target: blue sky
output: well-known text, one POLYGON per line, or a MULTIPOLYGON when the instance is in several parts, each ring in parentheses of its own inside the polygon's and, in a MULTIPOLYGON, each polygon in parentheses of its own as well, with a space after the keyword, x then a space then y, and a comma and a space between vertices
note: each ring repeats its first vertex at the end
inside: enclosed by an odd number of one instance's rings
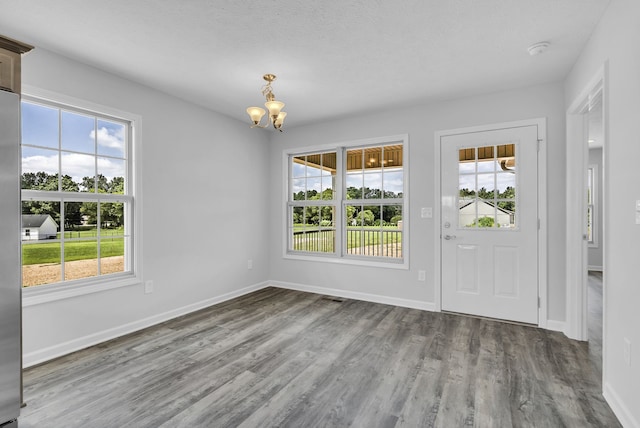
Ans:
POLYGON ((99 119, 93 117, 27 102, 22 102, 22 144, 38 147, 22 147, 22 173, 44 171, 50 174, 58 173, 60 166, 63 175, 70 175, 78 183, 84 176, 94 176, 96 171, 110 179, 116 176, 125 176, 126 169, 125 154, 125 127, 122 123, 99 119))

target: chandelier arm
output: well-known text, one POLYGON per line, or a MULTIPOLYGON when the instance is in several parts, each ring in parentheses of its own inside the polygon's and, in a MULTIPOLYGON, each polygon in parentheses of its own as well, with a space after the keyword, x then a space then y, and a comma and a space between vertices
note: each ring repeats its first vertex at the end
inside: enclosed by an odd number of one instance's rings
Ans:
POLYGON ((271 121, 269 120, 268 119, 267 124, 263 125, 259 124, 261 123, 255 124, 253 124, 249 127, 252 128, 267 128, 270 124, 271 121))

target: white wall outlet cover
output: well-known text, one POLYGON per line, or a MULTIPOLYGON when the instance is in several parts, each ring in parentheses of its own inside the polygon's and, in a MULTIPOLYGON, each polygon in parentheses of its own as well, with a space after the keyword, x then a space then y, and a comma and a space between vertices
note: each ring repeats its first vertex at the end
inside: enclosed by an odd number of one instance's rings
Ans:
POLYGON ((424 218, 432 218, 433 216, 433 209, 430 207, 425 207, 421 208, 421 217, 424 218))

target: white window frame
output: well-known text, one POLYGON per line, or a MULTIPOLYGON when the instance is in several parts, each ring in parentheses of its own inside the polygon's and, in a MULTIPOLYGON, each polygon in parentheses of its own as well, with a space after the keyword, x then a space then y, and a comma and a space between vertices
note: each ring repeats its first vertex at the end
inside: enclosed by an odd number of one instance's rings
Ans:
MULTIPOLYGON (((323 262, 353 265, 358 265, 397 269, 409 269, 410 227, 409 192, 409 139, 408 134, 400 134, 391 136, 379 137, 306 147, 287 149, 283 151, 283 197, 282 201, 283 237, 283 250, 282 254, 284 259, 323 262), (346 173, 344 163, 345 152, 349 149, 390 145, 395 143, 403 145, 403 198, 398 203, 402 205, 402 259, 366 256, 348 255, 344 250, 346 236, 344 232, 346 226, 343 213, 345 209, 345 177, 346 173), (334 222, 336 231, 340 238, 336 236, 335 253, 327 253, 295 252, 289 251, 289 227, 291 207, 292 202, 289 197, 292 176, 290 159, 294 156, 329 152, 336 151, 337 160, 335 186, 335 199, 331 201, 322 201, 336 206, 334 222)), ((377 200, 366 200, 375 206, 377 200)))
POLYGON ((72 111, 82 110, 100 116, 108 117, 130 123, 130 131, 127 154, 127 163, 128 176, 125 183, 128 191, 127 195, 94 194, 90 193, 79 195, 75 193, 59 192, 29 191, 29 196, 37 198, 40 192, 42 197, 60 197, 67 200, 82 198, 87 200, 100 199, 109 202, 125 202, 130 204, 129 215, 125 220, 130 242, 128 247, 130 257, 124 261, 128 272, 104 276, 100 276, 22 288, 23 306, 30 306, 127 286, 142 284, 142 250, 141 169, 139 164, 141 149, 141 128, 142 116, 80 99, 26 85, 23 85, 23 100, 38 103, 56 108, 66 108, 72 111))
POLYGON ((591 211, 591 239, 589 239, 588 226, 589 228, 588 217, 587 220, 587 237, 588 247, 593 248, 598 248, 599 245, 598 240, 598 216, 597 212, 598 208, 598 187, 599 183, 598 176, 598 165, 592 164, 587 167, 587 174, 591 173, 591 182, 589 187, 588 174, 587 177, 587 192, 589 192, 591 196, 591 203, 589 203, 589 198, 587 195, 587 216, 590 209, 591 211))

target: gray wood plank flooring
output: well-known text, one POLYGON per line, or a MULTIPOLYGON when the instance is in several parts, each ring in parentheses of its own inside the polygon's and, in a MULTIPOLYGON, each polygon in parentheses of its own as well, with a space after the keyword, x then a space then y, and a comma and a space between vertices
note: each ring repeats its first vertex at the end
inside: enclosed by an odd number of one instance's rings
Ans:
POLYGON ((306 427, 616 427, 620 425, 601 395, 600 374, 590 359, 588 343, 571 341, 560 333, 494 321, 408 309, 347 299, 340 303, 315 294, 268 288, 29 369, 25 373, 25 399, 28 403, 19 420, 21 428, 42 427, 306 427))

